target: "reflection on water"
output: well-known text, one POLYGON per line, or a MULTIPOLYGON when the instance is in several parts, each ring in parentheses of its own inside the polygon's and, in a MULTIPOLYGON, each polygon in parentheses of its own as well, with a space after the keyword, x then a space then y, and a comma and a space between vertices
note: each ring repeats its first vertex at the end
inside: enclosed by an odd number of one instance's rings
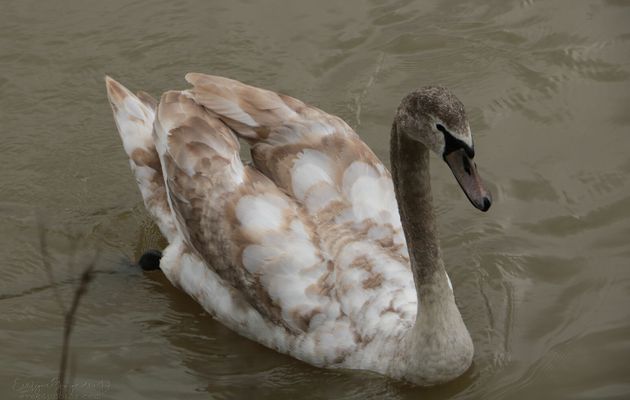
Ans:
POLYGON ((202 1, 68 1, 61 4, 31 0, 5 0, 0 15, 0 96, 2 175, 0 179, 0 250, 3 278, 0 284, 0 395, 15 399, 22 384, 43 385, 56 375, 61 339, 62 318, 40 261, 35 214, 45 219, 60 294, 68 300, 76 280, 66 264, 76 234, 87 238, 75 256, 79 262, 89 260, 94 249, 101 248, 97 277, 83 303, 72 343, 77 382, 108 384, 103 398, 240 397, 285 398, 516 398, 628 398, 630 394, 630 313, 629 309, 630 165, 628 158, 630 118, 630 3, 625 1, 425 1, 267 2, 259 4, 246 1, 218 4, 202 1), (188 71, 211 72, 288 93, 338 115, 354 126, 379 156, 388 161, 388 131, 399 98, 418 85, 441 84, 452 88, 467 106, 478 149, 478 163, 496 198, 492 211, 484 216, 470 208, 447 169, 434 162, 434 190, 444 253, 460 308, 477 348, 473 367, 460 379, 437 388, 419 389, 366 372, 320 370, 266 349, 227 330, 158 274, 143 274, 120 260, 137 257, 145 248, 164 246, 146 215, 114 127, 104 93, 103 76, 107 72, 131 87, 157 94, 167 89, 184 87, 183 75, 188 71))

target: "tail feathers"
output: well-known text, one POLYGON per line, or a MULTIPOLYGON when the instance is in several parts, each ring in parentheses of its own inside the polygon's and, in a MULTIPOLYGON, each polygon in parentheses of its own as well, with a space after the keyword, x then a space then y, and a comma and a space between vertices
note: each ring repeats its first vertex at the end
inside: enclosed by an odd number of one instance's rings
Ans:
POLYGON ((144 102, 119 83, 109 77, 106 77, 106 84, 109 100, 113 111, 116 124, 126 152, 131 157, 135 149, 148 149, 153 147, 152 131, 155 114, 154 108, 150 106, 148 102, 144 102))
POLYGON ((119 83, 110 77, 106 77, 106 86, 109 100, 113 111, 115 122, 126 152, 130 160, 130 165, 139 187, 146 207, 158 225, 162 233, 170 242, 177 233, 175 222, 168 202, 162 169, 152 136, 155 111, 157 102, 148 94, 141 92, 135 95, 119 83))

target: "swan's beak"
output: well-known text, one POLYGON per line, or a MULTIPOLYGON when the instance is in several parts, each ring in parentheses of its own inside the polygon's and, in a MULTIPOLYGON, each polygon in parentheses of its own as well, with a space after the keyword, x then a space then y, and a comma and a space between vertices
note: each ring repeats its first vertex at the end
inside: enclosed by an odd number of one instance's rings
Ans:
POLYGON ((459 184, 472 204, 481 211, 486 211, 491 207, 492 197, 490 192, 486 190, 479 176, 476 165, 463 148, 447 153, 443 158, 446 162, 452 171, 459 184))

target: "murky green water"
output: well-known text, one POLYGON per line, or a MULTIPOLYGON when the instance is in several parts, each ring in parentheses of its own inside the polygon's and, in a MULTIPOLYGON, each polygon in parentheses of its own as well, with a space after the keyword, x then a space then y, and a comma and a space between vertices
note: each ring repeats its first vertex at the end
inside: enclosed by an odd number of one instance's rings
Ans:
POLYGON ((61 347, 62 317, 41 262, 36 214, 46 226, 59 290, 68 305, 79 268, 100 248, 96 277, 81 307, 72 343, 75 391, 84 398, 287 398, 626 399, 630 391, 630 1, 502 1, 419 1, 231 2, 189 1, 3 0, 0 11, 0 398, 34 398, 51 395, 61 347), (460 308, 477 347, 473 368, 459 380, 437 388, 419 389, 365 372, 319 370, 246 340, 210 319, 191 299, 171 287, 159 273, 147 275, 124 264, 160 240, 147 216, 119 140, 105 96, 103 76, 106 72, 125 84, 157 95, 167 89, 185 87, 183 76, 189 70, 223 75, 290 94, 344 117, 384 159, 388 158, 388 133, 395 105, 410 89, 427 83, 450 86, 467 105, 478 151, 477 161, 494 194, 495 204, 487 215, 472 209, 444 164, 434 162, 434 183, 444 254, 460 308), (73 252, 79 265, 73 271, 67 266, 73 252), (86 237, 75 251, 74 236, 86 237))

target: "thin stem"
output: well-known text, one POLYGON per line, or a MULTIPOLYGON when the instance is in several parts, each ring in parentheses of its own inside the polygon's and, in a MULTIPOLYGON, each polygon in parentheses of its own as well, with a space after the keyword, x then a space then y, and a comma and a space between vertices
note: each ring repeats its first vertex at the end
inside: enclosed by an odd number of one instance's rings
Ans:
POLYGON ((99 252, 97 251, 92 261, 82 272, 79 283, 74 293, 72 302, 69 310, 65 315, 64 332, 62 350, 62 355, 59 372, 59 384, 57 394, 58 400, 61 400, 65 398, 65 381, 68 359, 70 338, 75 321, 76 314, 81 298, 86 292, 89 284, 93 277, 93 272, 99 252))
MULTIPOLYGON (((55 280, 49 254, 45 229, 41 218, 38 218, 40 249, 43 264, 51 285, 56 300, 64 316, 64 329, 62 345, 62 352, 58 377, 57 398, 59 400, 65 399, 67 394, 65 388, 66 372, 68 363, 70 339, 75 322, 76 315, 81 299, 87 291, 89 283, 93 278, 94 269, 100 252, 97 250, 91 262, 85 267, 80 276, 79 282, 74 292, 70 308, 66 310, 55 280)), ((75 253, 78 246, 78 242, 72 245, 72 254, 69 263, 71 269, 74 270, 75 258, 75 253)))

